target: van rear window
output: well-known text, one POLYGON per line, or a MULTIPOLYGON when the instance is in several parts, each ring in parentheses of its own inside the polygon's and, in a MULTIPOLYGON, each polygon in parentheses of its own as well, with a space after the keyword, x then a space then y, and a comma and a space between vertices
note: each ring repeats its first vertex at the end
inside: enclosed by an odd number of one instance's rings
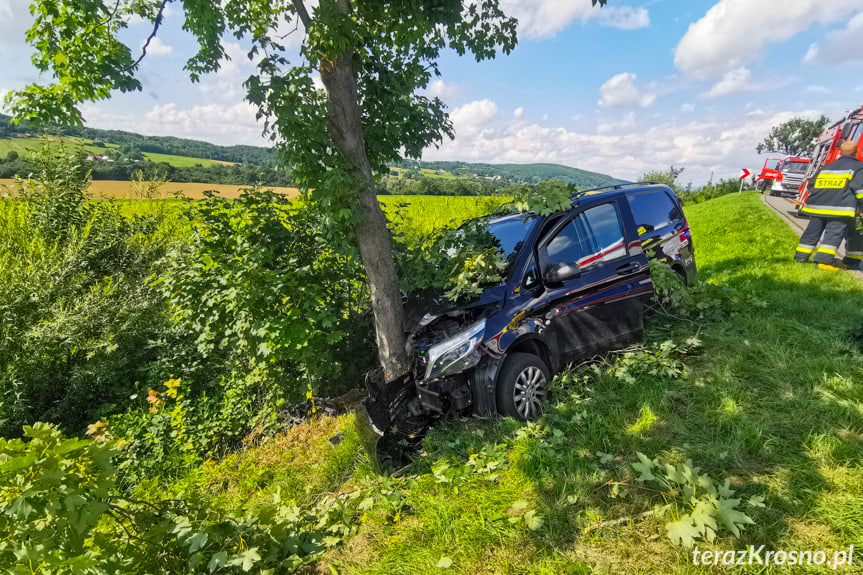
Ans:
POLYGON ((641 234, 660 229, 683 217, 681 210, 665 191, 655 190, 626 195, 637 226, 641 234))

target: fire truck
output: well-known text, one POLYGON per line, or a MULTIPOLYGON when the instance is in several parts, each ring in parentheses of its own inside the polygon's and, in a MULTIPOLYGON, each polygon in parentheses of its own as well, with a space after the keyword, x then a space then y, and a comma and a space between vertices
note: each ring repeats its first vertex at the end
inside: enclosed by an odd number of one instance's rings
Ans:
MULTIPOLYGON (((798 189, 797 199, 793 202, 797 207, 798 214, 801 206, 805 205, 808 195, 808 185, 809 181, 823 165, 835 161, 840 155, 839 148, 842 142, 849 140, 859 142, 863 136, 863 106, 854 109, 841 119, 829 127, 818 137, 812 156, 812 160, 798 189)), ((863 153, 858 145, 857 158, 863 160, 863 153)))
POLYGON ((790 157, 783 160, 777 176, 773 182, 770 189, 770 195, 775 196, 788 195, 796 197, 799 192, 799 188, 803 181, 811 163, 810 158, 790 157))
POLYGON ((757 185, 758 190, 763 193, 772 187, 773 182, 778 178, 780 174, 779 169, 781 168, 782 160, 781 158, 767 158, 764 163, 762 170, 756 177, 757 185))
POLYGON ((762 193, 769 190, 770 196, 780 196, 786 194, 797 197, 799 187, 803 180, 810 162, 810 158, 796 157, 788 157, 784 159, 776 158, 767 158, 761 171, 756 178, 758 188, 762 193))

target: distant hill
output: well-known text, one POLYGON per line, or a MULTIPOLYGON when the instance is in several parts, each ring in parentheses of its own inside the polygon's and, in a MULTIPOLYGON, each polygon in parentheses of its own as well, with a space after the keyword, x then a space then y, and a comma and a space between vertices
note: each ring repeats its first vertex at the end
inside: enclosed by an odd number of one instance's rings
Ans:
POLYGON ((528 164, 504 164, 470 163, 454 161, 439 161, 429 162, 405 161, 402 165, 404 169, 423 171, 423 175, 428 174, 427 170, 446 172, 458 177, 496 178, 508 183, 535 184, 548 179, 557 179, 569 184, 574 184, 580 188, 598 187, 617 184, 623 181, 608 175, 557 164, 538 163, 528 164))
MULTIPOLYGON (((278 164, 278 155, 275 149, 244 145, 222 146, 203 141, 166 136, 146 136, 131 132, 83 127, 70 127, 55 125, 36 127, 23 122, 18 125, 12 124, 9 116, 0 114, 0 139, 14 140, 0 147, 6 153, 19 150, 17 144, 32 143, 29 137, 50 133, 82 139, 89 153, 99 155, 99 149, 116 149, 120 157, 161 162, 171 180, 250 185, 259 182, 268 185, 291 186, 290 170, 273 170, 278 164), (227 162, 235 166, 209 165, 214 162, 227 162)), ((388 182, 382 193, 417 193, 451 195, 467 195, 490 194, 509 184, 535 184, 548 179, 557 179, 582 189, 616 184, 622 181, 608 175, 557 164, 496 164, 449 161, 430 162, 406 160, 392 166, 393 173, 400 182, 388 182), (456 180, 445 185, 439 179, 456 180)), ((126 179, 139 165, 119 163, 94 165, 93 179, 126 179)), ((9 177, 14 173, 26 173, 26 168, 6 162, 6 166, 0 166, 0 177, 9 177)))
POLYGON ((10 138, 17 134, 41 135, 46 132, 81 138, 118 146, 134 147, 144 153, 159 154, 233 163, 238 163, 269 167, 274 167, 278 160, 277 152, 273 149, 246 145, 222 146, 203 141, 165 136, 146 136, 135 133, 116 130, 105 130, 87 127, 72 127, 53 125, 36 128, 24 122, 18 125, 12 124, 9 116, 0 114, 0 138, 10 138))

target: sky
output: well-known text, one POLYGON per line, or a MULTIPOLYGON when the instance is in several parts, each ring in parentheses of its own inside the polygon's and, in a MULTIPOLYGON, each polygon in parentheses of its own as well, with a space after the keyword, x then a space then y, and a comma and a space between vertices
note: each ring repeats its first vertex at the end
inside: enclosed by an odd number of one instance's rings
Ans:
MULTIPOLYGON (((766 159, 754 150, 772 127, 797 116, 814 119, 823 114, 834 120, 863 103, 863 0, 609 0, 605 8, 592 7, 590 0, 500 0, 505 12, 519 19, 519 43, 513 54, 482 62, 447 51, 441 59, 441 77, 434 80, 426 92, 445 101, 456 131, 455 139, 424 151, 423 159, 499 163, 558 163, 633 181, 652 170, 683 167, 682 182, 700 186, 713 179, 738 177, 741 167, 758 172, 766 159)), ((166 21, 138 72, 144 90, 82 107, 86 124, 94 127, 200 139, 220 144, 266 145, 252 107, 244 101, 242 83, 253 71, 244 43, 228 37, 223 41, 231 60, 218 72, 193 85, 182 68, 195 49, 194 40, 182 30, 183 12, 169 3, 166 21)), ((33 82, 44 82, 30 62, 31 50, 23 36, 32 21, 26 0, 0 0, 0 96, 33 82)), ((123 37, 130 47, 138 48, 151 30, 147 24, 132 24, 123 37)), ((287 37, 294 43, 302 41, 302 29, 287 37)))

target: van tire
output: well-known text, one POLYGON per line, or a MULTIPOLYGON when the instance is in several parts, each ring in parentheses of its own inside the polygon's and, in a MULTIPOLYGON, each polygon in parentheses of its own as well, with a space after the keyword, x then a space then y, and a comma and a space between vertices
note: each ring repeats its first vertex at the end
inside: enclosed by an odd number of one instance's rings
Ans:
POLYGON ((550 370, 543 360, 537 356, 529 353, 514 353, 505 360, 497 384, 497 399, 498 409, 501 414, 523 421, 536 420, 541 416, 549 396, 550 370))

